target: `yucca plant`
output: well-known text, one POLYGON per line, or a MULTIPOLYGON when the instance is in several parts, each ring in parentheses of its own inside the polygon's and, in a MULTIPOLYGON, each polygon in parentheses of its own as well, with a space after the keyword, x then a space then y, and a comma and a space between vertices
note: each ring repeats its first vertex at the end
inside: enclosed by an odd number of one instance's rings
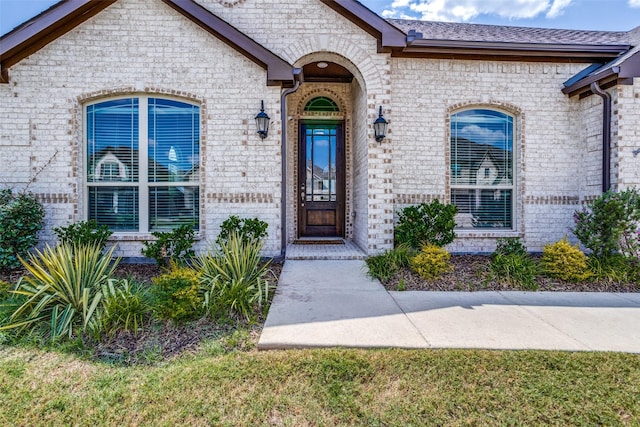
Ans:
POLYGON ((260 265, 260 254, 263 244, 259 239, 252 239, 244 240, 237 232, 231 232, 225 241, 221 241, 219 247, 202 254, 195 259, 194 265, 201 273, 201 284, 204 292, 205 306, 213 317, 238 316, 250 321, 255 315, 255 309, 265 305, 269 296, 270 288, 268 281, 262 278, 266 271, 269 263, 260 265))
POLYGON ((62 244, 55 247, 47 247, 41 252, 37 250, 26 259, 19 259, 29 274, 20 280, 14 293, 23 296, 27 300, 10 316, 9 323, 0 329, 26 328, 45 323, 49 325, 49 335, 52 341, 65 335, 74 336, 79 328, 84 332, 96 319, 102 296, 101 287, 112 275, 120 259, 110 262, 115 248, 114 246, 104 256, 99 245, 78 245, 62 244))
POLYGON ((142 325, 145 319, 151 312, 152 307, 149 301, 149 295, 145 287, 126 279, 108 279, 108 281, 102 285, 102 311, 100 315, 100 325, 102 330, 111 335, 120 330, 130 331, 136 334, 142 325))

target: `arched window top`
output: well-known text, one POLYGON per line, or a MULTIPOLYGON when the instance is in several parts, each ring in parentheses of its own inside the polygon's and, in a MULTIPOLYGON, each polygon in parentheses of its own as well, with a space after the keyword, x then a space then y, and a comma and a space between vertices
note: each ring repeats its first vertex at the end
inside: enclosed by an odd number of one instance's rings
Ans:
POLYGON ((305 105, 304 111, 309 112, 336 112, 340 111, 339 107, 334 101, 329 98, 320 96, 312 99, 305 105))

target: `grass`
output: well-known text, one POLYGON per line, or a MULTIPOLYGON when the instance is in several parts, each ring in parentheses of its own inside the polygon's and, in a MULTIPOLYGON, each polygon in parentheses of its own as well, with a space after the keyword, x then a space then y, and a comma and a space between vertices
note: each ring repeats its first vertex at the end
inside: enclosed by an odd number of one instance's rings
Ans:
POLYGON ((0 425, 86 425, 109 426, 132 425, 227 425, 231 426, 276 425, 417 425, 640 425, 640 356, 631 354, 524 351, 434 350, 353 350, 339 349, 259 352, 253 351, 224 351, 221 344, 207 343, 200 352, 151 366, 117 366, 84 360, 72 355, 15 347, 0 347, 0 425))

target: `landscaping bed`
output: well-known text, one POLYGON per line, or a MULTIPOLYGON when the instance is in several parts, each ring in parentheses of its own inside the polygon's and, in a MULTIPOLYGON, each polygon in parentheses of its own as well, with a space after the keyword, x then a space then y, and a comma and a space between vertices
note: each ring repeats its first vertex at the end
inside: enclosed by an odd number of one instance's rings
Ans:
MULTIPOLYGON (((424 279, 407 267, 400 268, 390 279, 381 281, 387 290, 394 291, 400 290, 411 291, 495 291, 522 290, 522 288, 509 282, 491 277, 490 270, 491 257, 484 255, 452 255, 450 261, 454 269, 435 279, 424 279)), ((640 292, 640 284, 615 281, 610 279, 591 279, 574 283, 539 275, 535 279, 538 291, 579 292, 640 292)), ((538 261, 539 256, 533 258, 538 261)))

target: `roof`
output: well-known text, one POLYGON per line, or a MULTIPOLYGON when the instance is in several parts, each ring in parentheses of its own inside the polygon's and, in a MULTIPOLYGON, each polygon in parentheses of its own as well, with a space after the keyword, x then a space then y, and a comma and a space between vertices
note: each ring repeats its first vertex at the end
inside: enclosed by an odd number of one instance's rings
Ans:
MULTIPOLYGON (((636 50, 631 50, 632 44, 640 44, 640 27, 628 32, 551 29, 393 19, 385 20, 356 0, 319 0, 324 4, 351 21, 378 40, 378 51, 401 57, 421 57, 513 61, 518 60, 535 61, 580 62, 603 64, 602 68, 594 71, 586 70, 571 78, 563 92, 570 94, 585 93, 584 87, 595 80, 627 84, 635 77, 640 77, 640 56, 636 50)), ((8 68, 15 64, 117 1, 113 0, 63 0, 0 38, 0 82, 8 83, 8 68)), ((161 0, 174 9, 267 70, 267 85, 293 85, 295 71, 292 65, 212 13, 194 0, 161 0)))
POLYGON ((599 67, 591 66, 584 70, 565 82, 562 92, 570 96, 579 95, 582 97, 592 94, 590 87, 592 83, 597 82, 601 87, 605 88, 613 86, 617 84, 633 84, 633 77, 640 77, 640 44, 612 61, 599 67))
MULTIPOLYGON (((63 0, 0 38, 0 83, 8 83, 8 69, 20 61, 116 2, 118 0, 63 0)), ((267 70, 267 85, 287 84, 293 84, 294 74, 292 66, 269 50, 213 14, 193 0, 162 0, 174 9, 194 22, 208 32, 215 36, 267 70)))
POLYGON ((629 33, 624 31, 598 31, 555 29, 475 24, 447 22, 420 21, 401 19, 389 19, 389 22, 408 34, 412 29, 422 34, 424 39, 487 42, 525 43, 546 44, 611 45, 629 45, 629 33))
POLYGON ((404 56, 415 55, 433 57, 509 60, 530 60, 564 62, 604 62, 620 55, 629 49, 629 33, 625 32, 570 30, 521 27, 459 23, 404 20, 393 19, 388 21, 407 33, 407 46, 401 51, 404 56))

